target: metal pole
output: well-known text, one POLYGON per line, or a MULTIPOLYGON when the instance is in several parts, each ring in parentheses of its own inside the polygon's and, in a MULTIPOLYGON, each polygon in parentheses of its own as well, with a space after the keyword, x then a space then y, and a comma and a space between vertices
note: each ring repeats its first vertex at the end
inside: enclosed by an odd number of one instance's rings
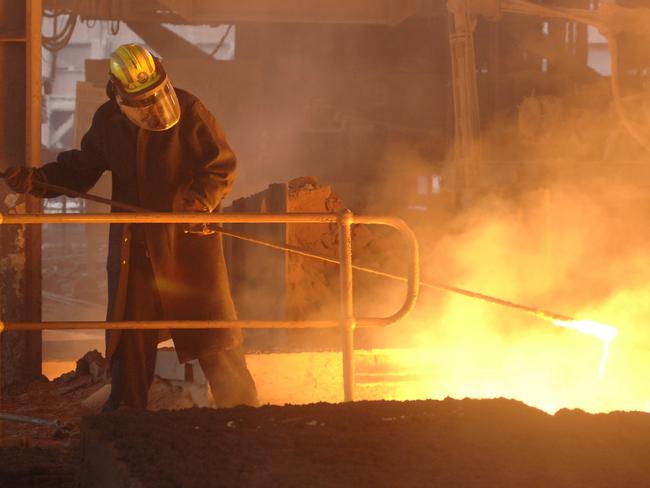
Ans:
POLYGON ((353 215, 351 211, 345 210, 338 217, 339 237, 340 281, 340 304, 342 344, 342 354, 344 385, 344 402, 354 401, 354 332, 356 325, 354 314, 353 297, 352 243, 351 227, 353 220, 353 215))
POLYGON ((140 330, 163 329, 194 329, 217 328, 277 329, 332 328, 339 328, 339 321, 333 320, 307 321, 286 321, 240 320, 221 321, 203 320, 157 320, 155 321, 126 321, 104 322, 97 321, 41 322, 11 322, 7 323, 0 321, 0 332, 9 331, 58 330, 93 330, 97 329, 116 330, 140 330))
MULTIPOLYGON (((25 3, 27 16, 26 23, 27 78, 26 83, 26 144, 26 167, 38 167, 42 165, 41 156, 42 64, 42 36, 43 4, 42 0, 30 0, 25 3)), ((42 235, 42 226, 30 226, 25 228, 25 272, 25 304, 27 308, 25 316, 29 321, 42 321, 42 257, 41 253, 42 235)), ((42 333, 32 331, 29 335, 30 357, 31 368, 34 377, 39 377, 42 372, 42 333)), ((28 195, 26 201, 26 211, 29 213, 42 212, 42 200, 28 195)))
POLYGON ((80 214, 0 214, 0 225, 46 224, 97 224, 120 223, 149 223, 153 224, 192 223, 276 223, 280 224, 289 223, 310 223, 333 224, 338 221, 338 215, 327 213, 299 213, 277 214, 242 213, 212 213, 194 212, 190 213, 152 212, 150 213, 114 213, 80 214))
POLYGON ((7 413, 0 413, 0 421, 7 421, 23 423, 27 423, 36 425, 53 426, 58 426, 60 421, 54 420, 49 420, 30 417, 20 415, 16 415, 7 413))
MULTIPOLYGON (((291 223, 309 223, 330 224, 339 222, 341 215, 325 213, 304 213, 270 214, 237 213, 228 214, 214 213, 119 213, 97 214, 0 214, 0 225, 46 224, 147 223, 291 223)), ((411 264, 408 278, 358 266, 352 267, 362 271, 409 283, 408 299, 400 311, 386 319, 359 319, 359 326, 385 326, 402 319, 413 309, 418 295, 419 286, 448 292, 522 311, 547 320, 573 321, 575 318, 555 312, 517 303, 480 293, 437 282, 420 282, 419 277, 419 254, 417 240, 414 233, 402 220, 392 217, 370 216, 352 217, 353 223, 365 225, 374 224, 390 226, 400 231, 408 240, 411 258, 411 264)), ((340 261, 282 244, 268 242, 239 233, 219 230, 224 234, 280 249, 335 263, 340 261)))

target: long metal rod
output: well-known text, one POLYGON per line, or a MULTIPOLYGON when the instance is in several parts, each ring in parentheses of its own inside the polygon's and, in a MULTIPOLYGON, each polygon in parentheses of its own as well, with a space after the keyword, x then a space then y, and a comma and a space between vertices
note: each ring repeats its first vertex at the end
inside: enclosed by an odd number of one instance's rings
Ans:
POLYGON ((338 223, 339 235, 340 281, 340 312, 342 344, 342 359, 344 383, 344 401, 349 402, 354 400, 354 337, 355 323, 353 297, 352 245, 352 239, 351 228, 353 220, 352 211, 347 210, 340 214, 338 223))
MULTIPOLYGON (((314 329, 340 328, 340 320, 296 321, 266 320, 211 321, 167 320, 157 321, 59 321, 37 322, 0 322, 0 332, 6 331, 65 330, 96 330, 100 329, 113 330, 189 329, 224 328, 269 329, 314 329)), ((386 327, 388 319, 382 318, 357 318, 356 323, 356 328, 369 328, 386 327)))
MULTIPOLYGON (((336 223, 336 215, 310 214, 287 214, 283 216, 270 214, 142 214, 137 223, 157 222, 162 223, 176 223, 189 222, 196 223, 211 222, 238 223, 247 222, 278 223, 282 222, 299 223, 336 223), (309 219, 319 217, 317 222, 309 219)), ((521 311, 544 319, 570 321, 575 318, 545 309, 513 302, 485 294, 437 282, 416 281, 408 292, 411 297, 416 292, 415 288, 418 284, 423 287, 457 294, 489 303, 521 311)), ((6 215, 0 214, 0 224, 85 223, 133 222, 135 216, 128 214, 90 214, 6 215)), ((305 256, 330 262, 334 264, 341 264, 338 260, 300 249, 289 245, 276 243, 248 236, 232 231, 217 229, 221 233, 269 247, 298 254, 305 256)), ((400 219, 367 216, 354 216, 354 224, 378 224, 389 225, 413 233, 400 219)), ((406 282, 409 278, 361 266, 353 265, 354 269, 391 279, 406 282)), ((409 274, 418 273, 414 268, 409 274)), ((361 319, 358 326, 363 326, 361 319)))
POLYGON ((158 320, 156 321, 116 321, 112 322, 96 321, 40 322, 26 322, 4 323, 0 321, 0 332, 7 330, 17 331, 38 330, 94 330, 98 329, 119 330, 181 329, 231 328, 266 329, 337 328, 341 323, 335 320, 307 321, 285 321, 241 320, 231 321, 189 320, 158 320))
MULTIPOLYGON (((444 291, 483 301, 492 304, 507 307, 547 319, 567 321, 575 320, 572 317, 536 307, 520 304, 481 293, 442 283, 423 281, 419 279, 419 266, 409 270, 411 274, 418 273, 417 277, 413 278, 410 283, 418 283, 421 287, 439 291, 444 291)), ((288 244, 283 244, 254 237, 231 230, 218 229, 218 231, 225 235, 274 249, 340 265, 341 260, 316 253, 288 244)), ((351 266, 355 270, 398 281, 409 283, 410 278, 354 264, 351 266)), ((354 224, 382 224, 397 228, 398 223, 391 220, 383 221, 381 217, 354 216, 354 224)), ((408 227, 402 228, 398 229, 408 234, 413 232, 408 227)), ((365 327, 364 319, 359 319, 358 327, 365 327)), ((409 295, 417 294, 416 289, 408 289, 409 295)), ((417 238, 409 240, 417 245, 417 238)))
MULTIPOLYGON (((409 283, 408 300, 397 314, 385 319, 374 319, 374 325, 386 325, 400 319, 395 317, 408 314, 414 306, 419 286, 435 290, 448 292, 517 310, 542 318, 552 320, 570 321, 575 319, 566 315, 543 309, 513 302, 481 293, 437 282, 424 282, 419 280, 419 261, 416 266, 411 266, 408 277, 400 276, 361 266, 353 265, 353 269, 391 279, 409 283), (383 324, 375 322, 384 320, 383 324)), ((213 230, 228 236, 279 250, 329 262, 339 265, 339 260, 311 252, 291 245, 264 240, 234 231, 217 228, 213 230)), ((420 254, 417 248, 417 240, 412 230, 400 219, 390 218, 355 216, 354 223, 359 224, 381 224, 391 226, 406 234, 409 239, 409 245, 411 256, 420 254)), ((106 199, 95 195, 78 192, 70 189, 49 184, 41 183, 41 186, 50 190, 102 203, 133 212, 148 213, 146 209, 116 201, 106 199)), ((367 319, 361 319, 357 325, 364 327, 367 319)), ((4 217, 0 213, 0 225, 4 217)), ((4 177, 4 173, 0 172, 0 178, 4 177)), ((322 223, 334 223, 328 220, 322 223)), ((200 223, 206 222, 203 218, 200 223)))
POLYGON ((22 423, 27 423, 36 425, 49 426, 55 426, 59 424, 59 421, 55 420, 49 420, 30 417, 25 416, 6 413, 0 413, 0 421, 8 421, 22 423))
MULTIPOLYGON (((81 192, 65 187, 38 181, 34 181, 34 184, 43 189, 62 194, 70 197, 79 198, 108 205, 112 207, 133 212, 147 212, 148 210, 137 206, 109 199, 92 194, 81 192)), ((6 178, 5 172, 0 171, 0 178, 6 178)))
POLYGON ((140 213, 106 213, 84 214, 0 214, 0 224, 26 225, 31 224, 107 224, 111 223, 134 224, 184 224, 211 223, 215 224, 224 223, 232 224, 237 223, 310 223, 333 224, 337 222, 338 215, 334 213, 297 213, 275 214, 253 213, 214 213, 192 212, 188 213, 156 212, 144 212, 140 213))

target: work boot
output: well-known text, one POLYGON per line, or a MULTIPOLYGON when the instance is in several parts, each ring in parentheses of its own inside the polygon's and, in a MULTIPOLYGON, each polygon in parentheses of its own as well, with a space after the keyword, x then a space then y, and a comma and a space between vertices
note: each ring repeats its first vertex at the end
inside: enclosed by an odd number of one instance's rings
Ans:
POLYGON ((102 408, 102 413, 114 411, 120 407, 123 390, 124 377, 123 370, 124 366, 122 360, 116 358, 112 361, 111 370, 111 391, 107 400, 102 408))
POLYGON ((244 354, 240 347, 212 354, 206 358, 199 358, 199 362, 210 385, 216 408, 228 408, 240 405, 259 406, 259 402, 255 383, 247 367, 244 354))

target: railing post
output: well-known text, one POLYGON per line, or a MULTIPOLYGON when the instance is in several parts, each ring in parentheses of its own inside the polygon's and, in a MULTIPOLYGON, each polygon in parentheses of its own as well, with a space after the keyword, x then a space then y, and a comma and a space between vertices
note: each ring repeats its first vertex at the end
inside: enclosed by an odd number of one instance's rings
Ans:
POLYGON ((342 354, 344 385, 344 402, 354 401, 354 377, 355 373, 354 356, 354 332, 356 325, 354 314, 353 297, 352 241, 351 227, 354 216, 350 210, 345 210, 339 214, 338 222, 339 232, 340 285, 340 312, 342 343, 342 354))

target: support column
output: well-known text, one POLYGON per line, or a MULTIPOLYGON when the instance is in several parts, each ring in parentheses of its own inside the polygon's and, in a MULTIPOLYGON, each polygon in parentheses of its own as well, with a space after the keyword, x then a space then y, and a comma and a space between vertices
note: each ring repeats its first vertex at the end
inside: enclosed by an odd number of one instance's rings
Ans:
POLYGON ((342 354, 344 385, 344 402, 354 401, 354 385, 355 375, 354 352, 354 331, 356 327, 356 321, 354 316, 353 293, 352 243, 351 227, 353 219, 352 211, 346 210, 340 214, 338 223, 339 231, 340 286, 340 299, 341 303, 340 314, 342 341, 342 354))
POLYGON ((449 10, 448 20, 451 57, 455 139, 454 152, 454 163, 455 167, 453 172, 455 192, 462 199, 462 194, 476 185, 478 165, 478 161, 480 157, 479 142, 480 134, 480 115, 479 108, 474 45, 474 31, 476 23, 476 17, 467 12, 463 2, 450 2, 448 6, 449 10))
MULTIPOLYGON (((42 0, 0 0, 0 92, 0 170, 17 165, 40 166, 41 84, 41 40, 42 0)), ((40 226, 0 226, 0 319, 4 321, 41 321, 40 226)), ((0 385, 2 393, 41 377, 41 331, 25 332, 5 332, 0 335, 0 385)), ((40 212, 40 200, 32 198, 19 198, 8 190, 5 184, 0 182, 0 209, 4 212, 40 212)))

